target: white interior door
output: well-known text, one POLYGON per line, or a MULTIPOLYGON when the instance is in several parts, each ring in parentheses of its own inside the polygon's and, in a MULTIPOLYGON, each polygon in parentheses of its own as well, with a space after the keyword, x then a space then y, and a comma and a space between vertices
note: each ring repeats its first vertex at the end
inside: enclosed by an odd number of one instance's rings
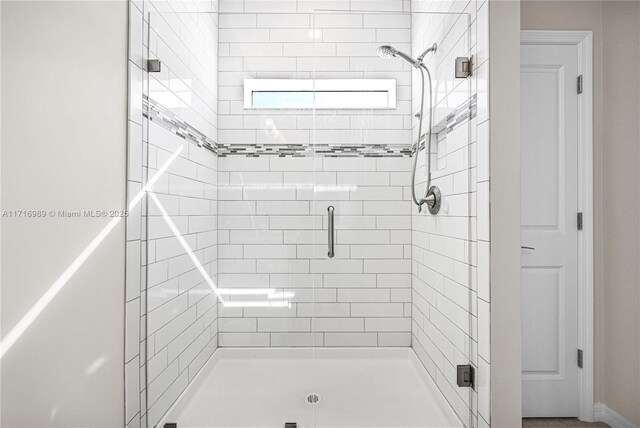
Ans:
POLYGON ((522 45, 521 50, 521 166, 522 182, 521 204, 522 274, 522 327, 523 417, 574 417, 578 415, 577 308, 577 254, 578 100, 577 96, 578 55, 577 46, 551 45, 522 45))

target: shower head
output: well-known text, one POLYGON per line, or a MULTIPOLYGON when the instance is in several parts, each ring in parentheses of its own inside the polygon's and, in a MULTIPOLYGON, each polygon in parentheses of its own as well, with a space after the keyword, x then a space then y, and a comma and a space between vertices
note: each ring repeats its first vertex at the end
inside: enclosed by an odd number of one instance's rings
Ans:
POLYGON ((396 49, 391 46, 387 45, 382 45, 377 48, 377 53, 380 58, 389 58, 394 57, 397 51, 396 49))
POLYGON ((417 67, 421 64, 406 54, 400 51, 389 45, 383 45, 377 48, 377 53, 380 58, 386 58, 399 57, 410 63, 412 66, 417 67))

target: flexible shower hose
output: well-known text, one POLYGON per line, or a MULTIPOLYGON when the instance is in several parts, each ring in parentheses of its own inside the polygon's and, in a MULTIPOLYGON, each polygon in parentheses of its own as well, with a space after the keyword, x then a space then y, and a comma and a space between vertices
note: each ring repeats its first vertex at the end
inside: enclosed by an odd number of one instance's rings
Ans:
POLYGON ((413 158, 413 162, 411 186, 413 202, 418 206, 418 212, 421 212, 422 206, 425 202, 424 198, 418 202, 415 191, 415 178, 417 166, 417 160, 419 152, 422 135, 424 100, 425 78, 425 70, 427 74, 429 86, 429 121, 428 140, 426 149, 427 183, 425 196, 431 186, 431 152, 432 130, 433 111, 432 88, 432 82, 430 73, 427 67, 421 64, 417 68, 420 70, 422 83, 422 94, 421 98, 419 122, 418 133, 418 138, 413 158))

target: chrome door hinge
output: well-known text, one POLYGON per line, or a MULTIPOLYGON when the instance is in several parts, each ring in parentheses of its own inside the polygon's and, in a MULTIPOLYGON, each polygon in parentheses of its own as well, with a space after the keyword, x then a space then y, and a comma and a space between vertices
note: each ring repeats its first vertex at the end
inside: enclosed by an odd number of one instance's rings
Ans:
POLYGON ((469 57, 457 57, 455 61, 455 78, 466 78, 472 75, 473 69, 473 56, 469 57))
POLYGON ((583 368, 583 350, 579 349, 578 348, 577 355, 577 364, 579 368, 583 368))
POLYGON ((156 73, 161 72, 161 61, 158 59, 148 59, 147 62, 147 71, 150 73, 156 73))
POLYGON ((577 214, 577 229, 579 230, 583 230, 583 214, 584 213, 580 212, 578 213, 577 214))
POLYGON ((577 93, 580 94, 583 92, 583 76, 581 75, 579 75, 577 79, 577 93))
POLYGON ((469 365, 457 365, 457 387, 472 387, 473 389, 475 379, 474 378, 474 370, 473 366, 469 365))

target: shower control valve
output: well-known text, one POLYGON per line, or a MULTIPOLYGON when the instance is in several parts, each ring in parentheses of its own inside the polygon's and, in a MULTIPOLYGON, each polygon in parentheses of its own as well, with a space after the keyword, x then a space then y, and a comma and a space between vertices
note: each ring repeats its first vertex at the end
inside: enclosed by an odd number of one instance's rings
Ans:
POLYGON ((427 192, 426 197, 419 201, 418 208, 421 213, 422 204, 426 204, 430 213, 434 215, 438 213, 441 207, 442 199, 440 189, 436 186, 431 186, 427 192))

